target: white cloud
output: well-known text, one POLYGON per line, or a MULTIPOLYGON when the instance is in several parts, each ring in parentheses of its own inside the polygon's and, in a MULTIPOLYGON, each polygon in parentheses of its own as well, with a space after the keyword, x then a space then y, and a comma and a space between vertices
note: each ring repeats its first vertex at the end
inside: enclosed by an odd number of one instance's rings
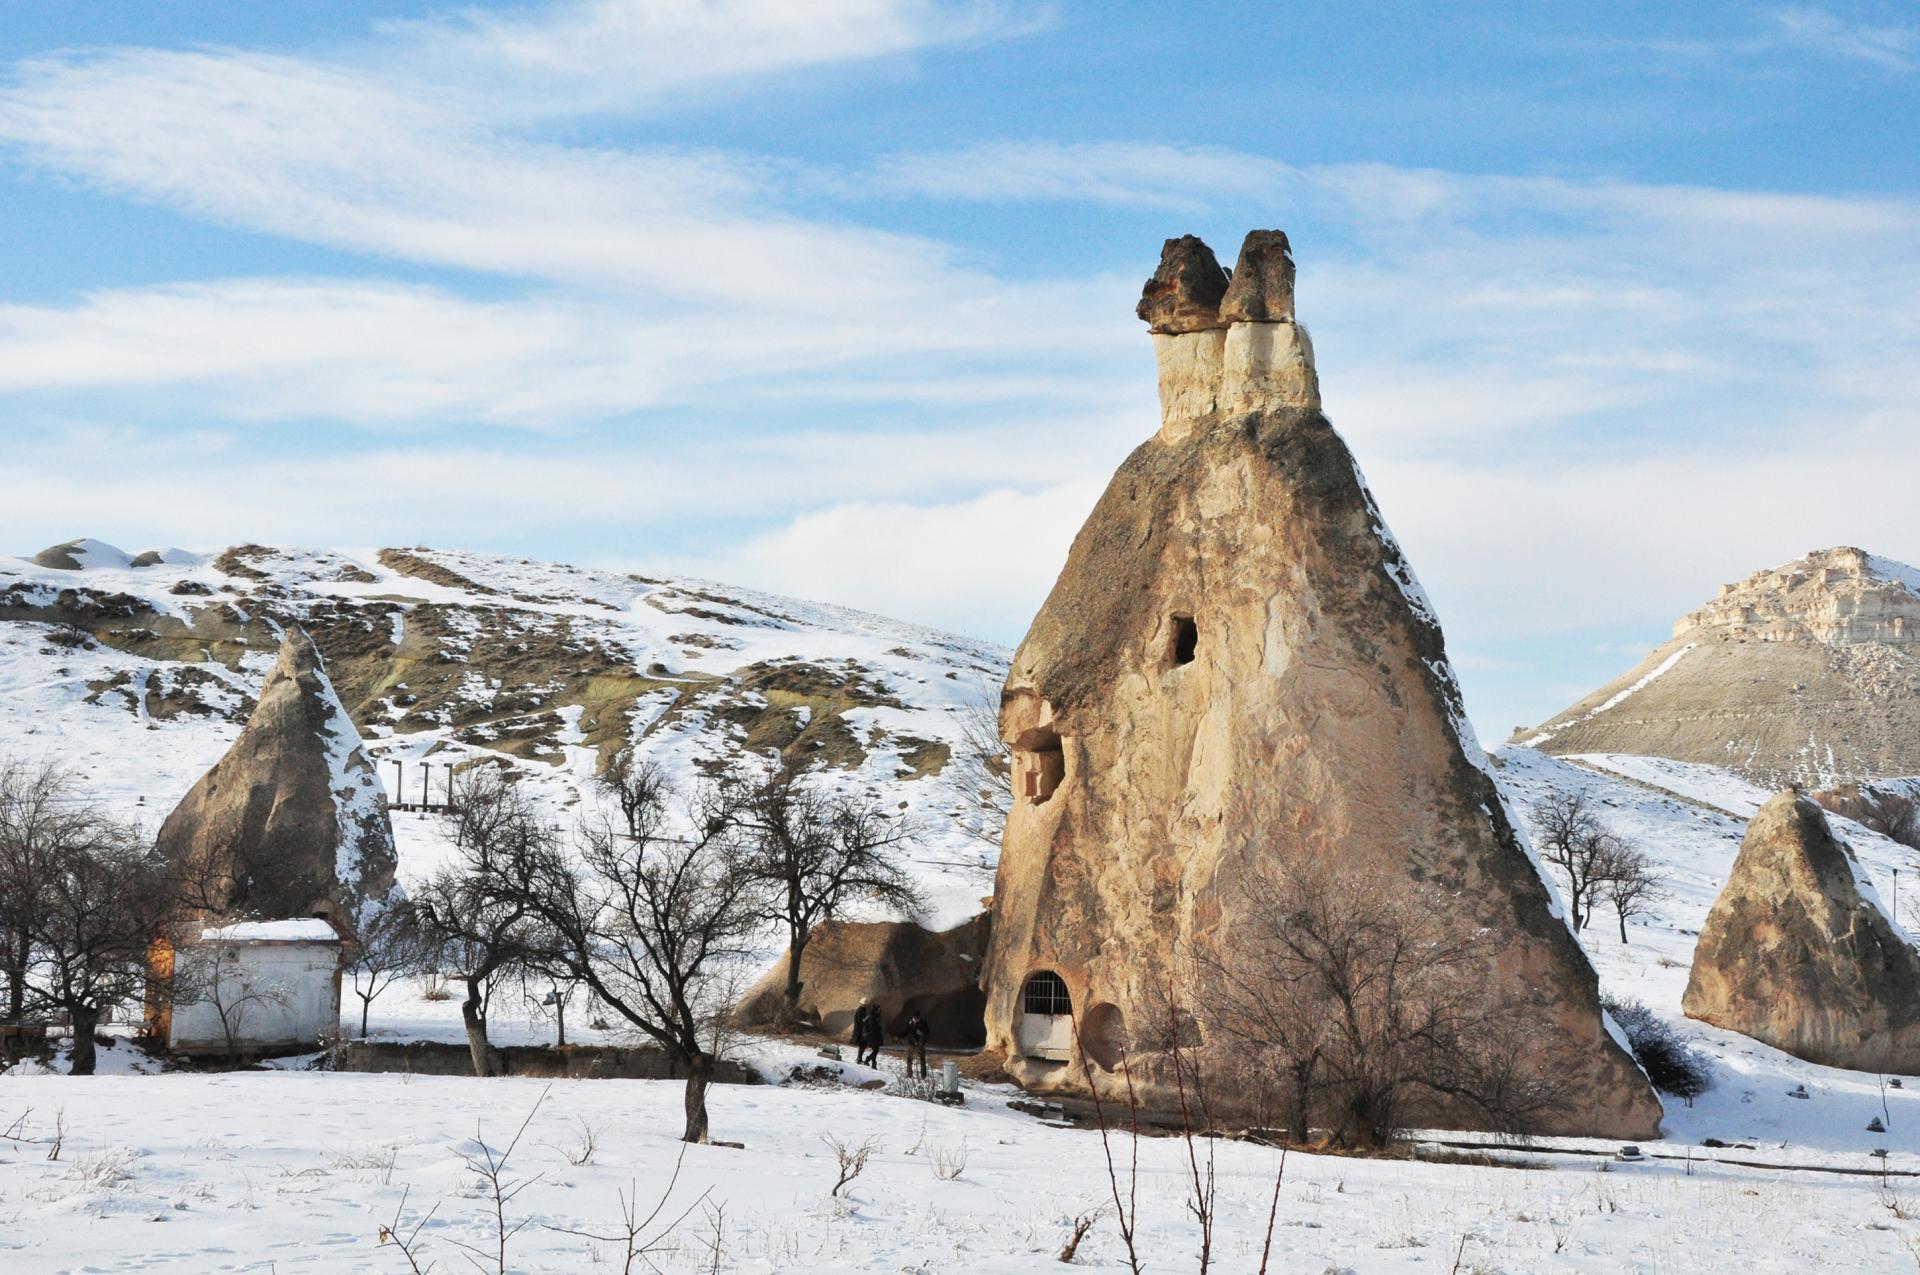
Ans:
POLYGON ((1103 475, 1078 479, 1037 490, 997 489, 963 501, 919 504, 899 501, 855 501, 809 511, 776 532, 755 536, 702 564, 705 573, 888 614, 903 615, 962 631, 1009 637, 1025 626, 1017 617, 1033 614, 1056 578, 1071 541, 1106 483, 1103 475))
POLYGON ((471 8, 422 20, 385 22, 380 31, 398 46, 385 53, 414 77, 478 91, 478 100, 497 112, 505 106, 537 114, 660 105, 706 85, 741 82, 795 70, 887 57, 943 45, 1024 34, 1047 22, 1047 10, 974 0, 812 0, 800 5, 787 0, 574 0, 506 11, 471 8))
POLYGON ((1803 7, 1785 10, 1776 15, 1780 39, 1785 44, 1825 53, 1844 59, 1869 63, 1891 70, 1905 71, 1914 68, 1914 52, 1920 48, 1920 34, 1912 27, 1890 27, 1847 21, 1824 9, 1803 7))

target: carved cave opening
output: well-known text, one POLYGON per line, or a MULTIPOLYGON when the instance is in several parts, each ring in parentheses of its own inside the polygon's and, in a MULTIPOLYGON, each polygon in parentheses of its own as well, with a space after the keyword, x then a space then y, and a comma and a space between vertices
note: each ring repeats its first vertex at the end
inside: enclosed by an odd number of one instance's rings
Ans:
POLYGON ((1172 629, 1170 645, 1170 657, 1172 666, 1177 667, 1193 662, 1197 651, 1198 633, 1196 621, 1193 616, 1175 615, 1172 619, 1172 629))
POLYGON ((1015 742, 1016 776, 1019 794, 1033 803, 1043 803, 1051 797, 1064 777, 1064 753, 1060 736, 1050 728, 1040 727, 1022 733, 1015 742))

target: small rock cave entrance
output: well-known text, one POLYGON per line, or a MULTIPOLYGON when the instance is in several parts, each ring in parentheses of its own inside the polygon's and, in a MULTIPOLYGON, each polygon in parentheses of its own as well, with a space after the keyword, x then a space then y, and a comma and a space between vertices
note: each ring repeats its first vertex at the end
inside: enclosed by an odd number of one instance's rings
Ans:
POLYGON ((1179 667, 1193 662, 1197 651, 1198 633, 1197 624, 1193 616, 1176 614, 1171 617, 1171 631, 1169 647, 1170 667, 1179 667))
POLYGON ((1080 1027, 1081 1045, 1088 1058, 1103 1070, 1111 1071, 1118 1067, 1126 1057, 1128 1046, 1124 1016, 1118 1006, 1110 1002, 1101 1002, 1092 1006, 1085 1014, 1080 1027))
POLYGON ((1073 1026, 1071 998, 1065 982, 1056 972, 1041 970, 1030 975, 1022 988, 1021 1012, 1016 1027, 1016 1042, 1023 1056, 1029 1059, 1052 1063, 1064 1063, 1070 1059, 1073 1041, 1073 1026))
POLYGON ((1037 727, 1021 734, 1014 742, 1017 790, 1022 797, 1036 804, 1046 802, 1057 789, 1064 776, 1064 751, 1059 733, 1048 727, 1037 727))

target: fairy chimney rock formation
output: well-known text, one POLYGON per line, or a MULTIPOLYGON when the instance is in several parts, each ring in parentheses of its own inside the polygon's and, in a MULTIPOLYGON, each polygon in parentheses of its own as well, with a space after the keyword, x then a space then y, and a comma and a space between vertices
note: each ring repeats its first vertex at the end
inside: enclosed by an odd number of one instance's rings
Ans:
MULTIPOLYGON (((1578 1098, 1539 1122, 1557 1132, 1640 1138, 1656 1133, 1662 1109, 1644 1076, 1606 1028, 1594 972, 1574 940, 1466 724, 1438 624, 1340 438, 1321 414, 1310 341, 1293 318, 1293 264, 1282 233, 1251 234, 1230 280, 1197 238, 1170 240, 1140 306, 1159 357, 1163 426, 1124 462, 1075 540, 1064 568, 1015 656, 1002 699, 1001 736, 1013 747, 1015 792, 998 871, 987 983, 987 1037, 1017 1080, 1032 1089, 1125 1096, 1121 1057, 1147 1105, 1177 1100, 1155 1040, 1165 1040, 1163 997, 1187 958, 1246 965, 1252 893, 1273 869, 1359 874, 1445 894, 1444 915, 1505 940, 1471 993, 1521 1028, 1521 1068, 1570 1078, 1578 1098)), ((1202 1064, 1227 1064, 1240 1052, 1194 1005, 1202 1064)), ((1420 1119, 1471 1126, 1482 1116, 1459 1108, 1423 1110, 1420 1119)))
POLYGON ((1892 920, 1848 844, 1834 834, 1821 807, 1794 789, 1771 798, 1752 819, 1728 881, 1713 905, 1698 940, 1682 1007, 1689 1016, 1740 1033, 1812 1062, 1855 1070, 1909 1074, 1920 1072, 1920 953, 1892 920))
POLYGON ((161 826, 156 845, 183 880, 193 911, 210 916, 250 916, 273 919, 322 915, 349 923, 392 889, 396 863, 394 840, 382 790, 358 733, 330 683, 318 652, 305 632, 289 628, 247 726, 219 762, 199 780, 161 826))

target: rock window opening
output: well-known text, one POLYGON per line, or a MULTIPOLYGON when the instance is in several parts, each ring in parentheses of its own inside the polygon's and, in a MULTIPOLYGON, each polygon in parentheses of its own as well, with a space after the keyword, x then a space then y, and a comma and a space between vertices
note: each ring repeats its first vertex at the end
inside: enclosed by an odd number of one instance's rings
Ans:
POLYGON ((1064 777, 1064 753, 1059 734, 1043 727, 1025 732, 1015 741, 1016 779, 1020 795, 1031 802, 1043 803, 1051 797, 1064 777))
POLYGON ((1176 667, 1191 663, 1195 658, 1198 638, 1197 625, 1193 617, 1177 615, 1172 617, 1171 664, 1176 667))

